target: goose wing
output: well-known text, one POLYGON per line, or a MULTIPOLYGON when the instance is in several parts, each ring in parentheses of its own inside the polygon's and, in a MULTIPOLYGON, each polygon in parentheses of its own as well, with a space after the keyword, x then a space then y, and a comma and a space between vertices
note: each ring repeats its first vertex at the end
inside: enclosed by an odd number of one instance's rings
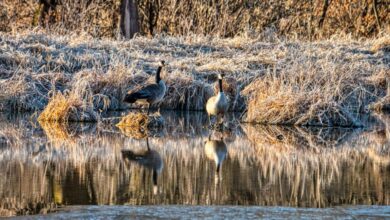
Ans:
POLYGON ((158 85, 156 84, 150 84, 143 87, 136 91, 136 92, 140 97, 141 98, 149 98, 158 96, 160 89, 158 85))
POLYGON ((159 92, 159 86, 156 84, 150 84, 133 90, 129 92, 126 95, 124 101, 126 102, 133 103, 140 99, 153 99, 153 98, 158 96, 159 92))

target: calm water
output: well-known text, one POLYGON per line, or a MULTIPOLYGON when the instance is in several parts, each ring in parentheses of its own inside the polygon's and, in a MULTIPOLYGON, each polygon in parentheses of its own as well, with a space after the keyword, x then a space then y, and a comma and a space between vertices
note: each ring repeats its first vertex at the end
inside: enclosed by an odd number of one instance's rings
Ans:
MULTIPOLYGON (((58 124, 38 124, 32 116, 20 116, 0 115, 0 215, 16 215, 45 213, 77 206, 76 212, 83 210, 87 213, 97 205, 111 205, 106 207, 108 214, 116 209, 119 213, 123 208, 114 205, 200 205, 203 209, 193 208, 196 212, 207 213, 207 205, 218 205, 239 207, 243 205, 248 206, 278 206, 294 208, 300 207, 327 208, 317 212, 336 210, 335 206, 376 205, 390 205, 390 116, 378 116, 374 125, 364 129, 340 129, 240 125, 234 116, 230 116, 228 128, 223 132, 211 131, 207 128, 207 117, 202 113, 188 113, 164 112, 163 116, 166 124, 165 128, 148 132, 147 136, 129 129, 117 129, 112 123, 90 124, 72 124, 65 126, 58 124)), ((253 207, 254 218, 267 209, 253 207)), ((388 206, 379 212, 390 215, 388 206)), ((311 213, 310 209, 305 209, 301 213, 311 213)), ((368 212, 374 207, 367 207, 368 212)))

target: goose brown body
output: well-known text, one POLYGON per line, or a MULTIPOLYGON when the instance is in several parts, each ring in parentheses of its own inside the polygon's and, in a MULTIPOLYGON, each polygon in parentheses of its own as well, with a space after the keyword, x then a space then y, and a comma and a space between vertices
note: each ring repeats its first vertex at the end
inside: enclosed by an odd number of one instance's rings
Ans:
POLYGON ((222 85, 223 75, 219 74, 218 76, 219 84, 219 91, 216 95, 209 98, 206 104, 206 110, 208 114, 209 118, 211 117, 209 116, 220 116, 224 117, 225 113, 228 111, 229 103, 227 98, 224 92, 223 93, 222 85))
POLYGON ((132 91, 125 95, 125 97, 123 101, 127 103, 137 103, 143 105, 147 105, 148 107, 148 113, 150 105, 158 103, 162 101, 165 95, 167 88, 165 82, 161 79, 160 75, 161 71, 165 64, 165 62, 161 60, 161 63, 157 70, 156 75, 155 83, 145 85, 132 91))

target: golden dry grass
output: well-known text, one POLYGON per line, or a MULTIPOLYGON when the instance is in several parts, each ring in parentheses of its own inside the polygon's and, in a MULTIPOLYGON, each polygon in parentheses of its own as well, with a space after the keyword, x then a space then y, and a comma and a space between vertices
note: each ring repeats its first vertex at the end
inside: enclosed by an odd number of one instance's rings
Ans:
POLYGON ((90 103, 82 100, 75 95, 63 94, 59 92, 57 94, 53 95, 45 109, 41 113, 38 118, 38 121, 45 122, 49 121, 50 122, 65 122, 63 123, 72 122, 94 122, 98 121, 99 117, 98 113, 94 110, 90 103))
MULTIPOLYGON (((225 88, 231 101, 229 110, 234 111, 248 110, 245 121, 260 123, 332 126, 361 126, 365 124, 358 117, 370 104, 380 101, 387 93, 387 80, 389 72, 388 60, 389 52, 380 49, 375 53, 371 52, 372 47, 389 39, 389 33, 382 33, 381 37, 373 40, 369 39, 355 40, 348 36, 338 35, 330 39, 312 42, 282 39, 270 34, 270 39, 245 35, 227 39, 194 35, 178 37, 160 36, 153 38, 138 37, 129 41, 103 40, 94 39, 85 34, 75 35, 50 35, 41 30, 22 32, 18 35, 0 33, 0 37, 4 43, 0 45, 0 51, 8 57, 0 62, 0 72, 7 72, 0 79, 0 111, 21 111, 42 110, 48 105, 51 94, 59 92, 74 95, 75 99, 58 97, 60 109, 89 112, 104 112, 110 110, 120 110, 128 107, 122 103, 123 95, 129 90, 153 80, 159 59, 168 61, 162 75, 168 86, 168 90, 163 102, 153 106, 165 109, 204 110, 205 103, 212 94, 216 73, 226 73, 225 88)), ((50 115, 55 120, 95 120, 77 113, 71 117, 62 110, 57 110, 62 112, 62 116, 50 115)), ((44 113, 48 116, 53 112, 48 110, 44 113)))
POLYGON ((369 109, 379 112, 390 112, 390 71, 386 71, 388 72, 384 72, 384 74, 380 74, 379 76, 371 80, 374 80, 378 86, 384 87, 388 87, 387 88, 386 96, 383 97, 376 102, 373 103, 368 106, 369 109))
MULTIPOLYGON (((278 124, 301 125, 358 127, 364 125, 360 118, 360 114, 364 112, 370 104, 385 96, 387 91, 387 85, 386 80, 390 71, 388 64, 389 53, 384 51, 373 55, 368 48, 353 48, 346 49, 344 43, 335 43, 320 42, 311 44, 303 44, 299 43, 285 49, 285 55, 276 62, 273 70, 269 70, 261 77, 253 82, 244 89, 243 94, 248 97, 248 109, 246 121, 268 124, 278 124)), ((388 39, 388 35, 382 39, 388 39)))
POLYGON ((188 76, 179 74, 174 74, 167 80, 168 90, 164 100, 161 104, 161 107, 167 109, 193 110, 202 110, 205 108, 205 104, 208 98, 212 96, 211 87, 206 83, 199 80, 194 79, 195 77, 188 76))
POLYGON ((140 113, 134 113, 130 112, 130 113, 123 117, 122 118, 116 126, 119 128, 122 133, 123 134, 129 137, 131 137, 139 139, 145 138, 149 136, 153 136, 153 131, 158 130, 158 129, 163 127, 165 122, 164 121, 163 117, 159 114, 157 113, 153 115, 148 115, 140 113))
POLYGON ((385 52, 390 52, 390 38, 378 38, 380 39, 376 40, 371 48, 371 51, 375 53, 382 51, 385 52))
POLYGON ((371 109, 378 112, 389 112, 390 110, 390 95, 387 95, 377 102, 369 106, 370 108, 371 109))
POLYGON ((62 123, 46 121, 39 121, 40 125, 44 131, 48 139, 52 141, 68 141, 72 142, 74 140, 72 136, 73 136, 68 130, 66 125, 62 123))
MULTIPOLYGON (((374 8, 374 1, 293 1, 276 0, 271 2, 267 1, 251 1, 244 3, 236 0, 227 2, 222 0, 210 1, 193 0, 182 2, 175 0, 156 1, 152 0, 138 1, 140 27, 143 35, 150 35, 164 33, 171 35, 185 35, 189 33, 217 36, 236 36, 246 32, 255 35, 263 34, 271 31, 275 32, 280 36, 296 37, 310 39, 324 38, 339 33, 351 34, 356 37, 372 37, 389 28, 389 15, 386 1, 375 1, 377 3, 374 8), (325 12, 324 2, 328 2, 329 6, 325 12)), ((120 0, 108 0, 82 1, 62 0, 51 13, 51 19, 47 18, 42 26, 51 30, 61 33, 86 31, 90 34, 99 37, 118 37, 120 0)), ((37 26, 42 8, 37 1, 31 0, 22 1, 4 0, 0 3, 0 31, 19 31, 37 26)))

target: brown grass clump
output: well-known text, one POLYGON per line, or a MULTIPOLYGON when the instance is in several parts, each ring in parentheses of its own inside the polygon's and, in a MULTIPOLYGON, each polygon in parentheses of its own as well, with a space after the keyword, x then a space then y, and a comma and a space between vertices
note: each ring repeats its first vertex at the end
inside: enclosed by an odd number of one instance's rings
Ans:
POLYGON ((282 87, 278 92, 268 87, 270 86, 263 82, 258 81, 249 86, 249 88, 256 87, 256 92, 250 99, 248 103, 247 121, 265 124, 276 124, 299 125, 326 126, 334 126, 357 127, 362 126, 362 122, 339 104, 331 100, 327 100, 319 94, 310 94, 291 91, 283 91, 282 87))
POLYGON ((54 122, 46 121, 39 121, 40 125, 44 131, 49 140, 56 141, 64 141, 73 140, 72 136, 66 127, 63 123, 54 122))
POLYGON ((157 114, 148 116, 144 114, 140 113, 130 113, 122 118, 120 122, 116 125, 124 135, 132 138, 141 139, 152 136, 158 136, 159 131, 164 125, 164 120, 161 115, 157 114))
POLYGON ((103 111, 110 110, 116 110, 123 109, 123 105, 122 101, 124 92, 130 83, 128 82, 137 80, 138 76, 137 75, 133 76, 127 73, 126 69, 127 68, 121 65, 118 65, 108 70, 107 73, 103 73, 97 70, 88 70, 77 72, 73 77, 72 81, 69 82, 69 87, 71 87, 71 90, 76 91, 80 93, 91 93, 93 97, 93 105, 95 110, 103 111))
POLYGON ((75 144, 79 141, 81 136, 88 134, 96 130, 96 123, 62 123, 50 121, 39 121, 39 124, 45 133, 48 140, 59 145, 64 144, 71 144, 69 145, 75 144))
POLYGON ((148 136, 149 134, 149 130, 153 130, 158 129, 164 126, 164 119, 160 114, 148 115, 140 113, 131 113, 130 111, 130 113, 123 117, 119 123, 116 126, 120 128, 121 132, 125 134, 127 136, 137 138, 144 138, 148 136))
POLYGON ((373 45, 372 44, 371 51, 375 53, 376 53, 380 51, 386 52, 390 52, 390 38, 386 36, 387 37, 384 37, 377 39, 373 45))
POLYGON ((162 108, 170 109, 191 110, 202 110, 205 108, 205 104, 208 98, 212 96, 212 91, 211 86, 199 80, 195 80, 194 77, 188 76, 181 74, 176 75, 171 75, 167 80, 168 91, 167 92, 163 102, 161 104, 162 108))
POLYGON ((372 79, 369 79, 375 82, 377 87, 382 87, 383 89, 384 90, 387 86, 386 95, 380 99, 376 102, 373 103, 368 106, 369 109, 378 112, 390 112, 390 69, 389 71, 378 74, 377 75, 377 76, 372 79))
POLYGON ((49 103, 44 110, 38 117, 38 121, 67 122, 75 121, 84 122, 94 122, 98 121, 100 116, 98 114, 94 109, 91 103, 86 102, 81 99, 77 95, 69 94, 65 95, 59 92, 50 99, 49 103))
POLYGON ((388 72, 388 68, 385 54, 374 56, 367 50, 357 49, 345 49, 342 45, 322 43, 314 44, 292 44, 286 47, 286 54, 278 60, 272 71, 268 71, 264 76, 254 81, 244 89, 243 94, 248 97, 248 109, 246 121, 267 124, 279 124, 298 125, 359 127, 364 125, 358 115, 366 110, 366 106, 384 96, 386 88, 382 86, 378 87, 378 83, 383 84, 383 74, 388 72), (370 62, 371 57, 379 63, 370 62))
POLYGON ((377 102, 376 102, 369 106, 370 109, 379 112, 390 112, 390 95, 387 95, 377 102))
POLYGON ((17 69, 24 65, 15 66, 11 68, 8 65, 9 71, 13 73, 3 80, 0 80, 0 111, 8 111, 12 110, 19 111, 32 111, 41 110, 48 104, 48 92, 53 89, 57 90, 63 88, 63 86, 67 81, 67 77, 65 74, 57 72, 41 73, 29 73, 26 71, 18 72, 17 69))

